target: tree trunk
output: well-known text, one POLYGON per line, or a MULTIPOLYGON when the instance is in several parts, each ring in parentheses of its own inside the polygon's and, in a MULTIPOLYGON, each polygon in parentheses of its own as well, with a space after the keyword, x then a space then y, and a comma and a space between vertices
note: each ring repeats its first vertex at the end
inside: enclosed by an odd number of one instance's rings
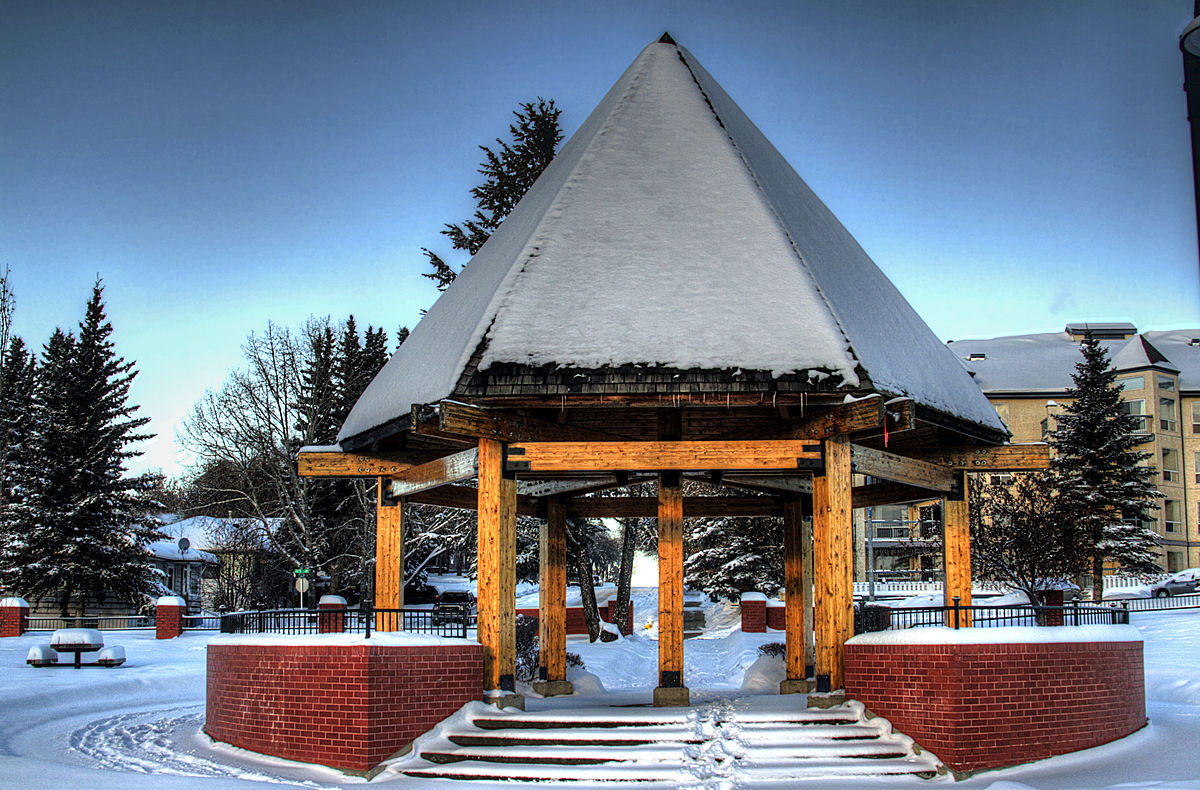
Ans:
POLYGON ((631 579, 635 556, 637 525, 637 520, 630 518, 621 519, 622 527, 622 546, 620 564, 618 572, 616 602, 615 623, 623 634, 632 632, 632 623, 630 622, 629 605, 631 593, 631 579))
POLYGON ((583 611, 589 635, 589 641, 594 642, 601 638, 602 631, 594 587, 590 541, 585 539, 578 542, 576 556, 583 611))
POLYGON ((1092 569, 1093 576, 1092 585, 1092 603, 1096 605, 1100 605, 1103 599, 1103 569, 1104 559, 1102 555, 1097 554, 1093 556, 1092 569))

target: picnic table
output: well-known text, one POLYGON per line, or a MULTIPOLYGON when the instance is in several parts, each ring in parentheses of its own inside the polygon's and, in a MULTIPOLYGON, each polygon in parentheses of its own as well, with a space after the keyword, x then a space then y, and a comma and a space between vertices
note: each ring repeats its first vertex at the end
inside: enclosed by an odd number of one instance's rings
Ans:
POLYGON ((52 634, 50 646, 36 646, 31 649, 27 658, 27 663, 35 667, 56 666, 72 666, 77 669, 87 666, 97 666, 112 667, 119 666, 125 662, 124 648, 119 646, 104 647, 103 636, 99 629, 77 628, 58 629, 52 634), (96 662, 82 663, 82 653, 98 651, 99 655, 96 662), (72 653, 74 657, 73 664, 60 664, 57 656, 62 653, 72 653))

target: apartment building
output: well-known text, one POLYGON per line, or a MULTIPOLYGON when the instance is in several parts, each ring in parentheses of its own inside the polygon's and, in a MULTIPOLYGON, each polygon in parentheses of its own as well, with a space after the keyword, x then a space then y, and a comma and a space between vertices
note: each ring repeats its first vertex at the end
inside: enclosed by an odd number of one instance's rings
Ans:
POLYGON ((989 339, 951 341, 948 345, 963 361, 1012 433, 1014 442, 1041 442, 1056 425, 1057 416, 1063 409, 1076 365, 1082 358, 1078 345, 1088 332, 1102 342, 1116 368, 1125 410, 1139 417, 1144 450, 1152 454, 1149 462, 1159 470, 1157 484, 1165 498, 1152 526, 1161 539, 1162 567, 1169 572, 1200 565, 1200 328, 1139 333, 1134 325, 1123 323, 1067 324, 1063 332, 1012 336, 989 339))

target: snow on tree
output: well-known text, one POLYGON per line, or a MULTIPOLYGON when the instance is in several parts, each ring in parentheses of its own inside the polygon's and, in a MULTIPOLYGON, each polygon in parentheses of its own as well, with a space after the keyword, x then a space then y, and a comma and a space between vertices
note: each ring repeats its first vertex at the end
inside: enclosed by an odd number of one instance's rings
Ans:
POLYGON ((37 460, 33 397, 36 377, 36 357, 26 349, 22 338, 12 337, 0 368, 0 568, 5 565, 5 553, 17 550, 17 546, 36 524, 37 509, 32 504, 31 497, 38 488, 44 465, 37 460))
POLYGON ((1117 561, 1125 572, 1135 574, 1158 573, 1157 535, 1145 525, 1163 495, 1151 483, 1156 468, 1145 463, 1152 454, 1135 449, 1146 441, 1138 433, 1138 417, 1122 412, 1116 372, 1105 349, 1089 334, 1081 344, 1082 358, 1072 376, 1074 387, 1065 394, 1070 400, 1049 439, 1055 454, 1051 464, 1055 486, 1081 520, 1080 535, 1091 558, 1094 602, 1102 599, 1104 561, 1117 561))
MULTIPOLYGON (((701 590, 718 599, 737 600, 742 592, 755 591, 771 594, 780 589, 784 582, 783 553, 783 523, 781 518, 717 517, 686 520, 684 575, 685 584, 690 588, 701 590)), ((690 496, 707 495, 733 495, 732 489, 719 489, 694 481, 685 481, 685 494, 690 496)))
POLYGON ((116 355, 111 337, 113 329, 104 312, 102 285, 96 282, 77 336, 57 330, 46 347, 33 392, 35 460, 42 464, 42 473, 24 498, 36 511, 36 518, 20 542, 7 548, 0 562, 0 573, 6 585, 36 600, 58 596, 61 614, 82 613, 89 599, 138 602, 158 592, 145 544, 163 537, 146 513, 151 509, 150 494, 159 476, 151 474, 127 476, 125 463, 140 454, 130 446, 153 436, 139 432, 150 418, 133 416, 139 407, 128 402, 129 388, 136 374, 135 365, 116 355))
MULTIPOLYGON (((480 146, 486 158, 477 171, 486 178, 483 183, 470 191, 478 206, 472 217, 461 224, 447 224, 441 233, 452 241, 452 249, 465 251, 472 256, 478 251, 553 159, 563 136, 559 120, 560 112, 552 99, 548 101, 539 97, 537 102, 524 102, 513 113, 517 121, 509 126, 511 144, 497 138, 498 150, 480 146)), ((457 276, 457 272, 436 253, 427 248, 422 249, 434 271, 422 275, 435 281, 439 291, 444 291, 457 276)))

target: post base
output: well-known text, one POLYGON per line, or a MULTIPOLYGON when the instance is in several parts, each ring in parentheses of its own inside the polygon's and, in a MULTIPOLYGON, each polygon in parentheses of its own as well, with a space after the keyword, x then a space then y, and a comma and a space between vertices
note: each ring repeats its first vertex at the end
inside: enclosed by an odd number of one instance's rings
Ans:
POLYGON ((655 688, 653 694, 653 705, 656 707, 687 707, 690 703, 690 693, 688 688, 684 687, 664 687, 660 686, 655 688))
POLYGON ((551 681, 533 681, 532 686, 533 690, 543 697, 570 695, 574 693, 573 685, 570 681, 562 680, 555 680, 551 681))
POLYGON ((788 694, 805 694, 809 693, 811 686, 810 681, 806 679, 792 679, 788 678, 780 682, 779 687, 779 692, 781 695, 788 694))
POLYGON ((826 709, 836 707, 845 703, 846 697, 844 690, 837 690, 832 692, 818 693, 809 693, 807 699, 807 707, 812 708, 826 709))
POLYGON ((493 705, 499 708, 515 707, 523 711, 525 710, 525 697, 518 693, 498 691, 491 691, 484 694, 483 701, 488 704, 493 705))

